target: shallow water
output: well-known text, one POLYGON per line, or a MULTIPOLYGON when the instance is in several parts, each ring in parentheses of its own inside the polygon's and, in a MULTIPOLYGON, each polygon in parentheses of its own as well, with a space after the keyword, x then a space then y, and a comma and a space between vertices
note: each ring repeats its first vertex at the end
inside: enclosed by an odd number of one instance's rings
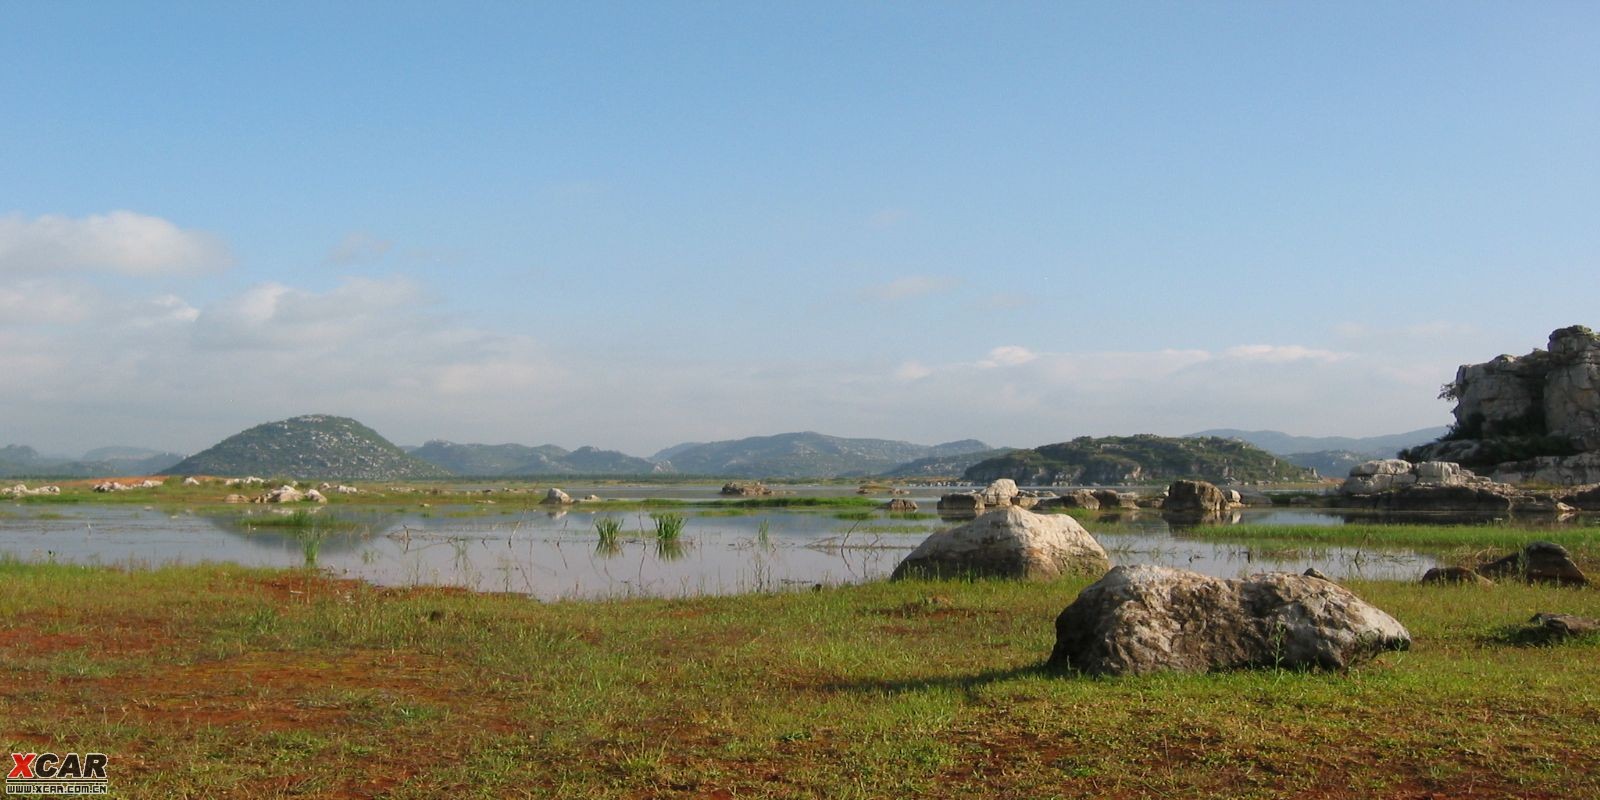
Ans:
MULTIPOLYGON (((772 509, 734 515, 707 509, 684 509, 688 521, 679 545, 664 548, 656 543, 649 514, 642 511, 506 512, 488 516, 451 517, 448 505, 429 511, 320 509, 317 516, 340 520, 344 528, 311 532, 249 527, 250 520, 268 518, 275 510, 256 507, 244 512, 174 513, 122 505, 38 506, 14 504, 0 518, 0 552, 31 561, 147 566, 175 563, 230 562, 253 566, 318 566, 334 574, 384 585, 444 585, 527 594, 541 599, 722 594, 853 583, 882 578, 929 533, 955 523, 934 518, 903 519, 876 512, 867 520, 839 519, 832 510, 772 509), (601 551, 593 521, 602 515, 621 519, 624 531, 614 551, 601 551)), ((1435 563, 1431 557, 1406 550, 1334 546, 1268 547, 1193 539, 1171 529, 1158 513, 1144 512, 1086 525, 1117 563, 1177 566, 1227 578, 1268 570, 1301 571, 1311 566, 1335 578, 1415 579, 1435 563)), ((1239 512, 1239 523, 1343 525, 1341 514, 1317 510, 1262 509, 1239 512)), ((626 494, 610 486, 610 497, 708 497, 705 488, 664 487, 672 494, 626 494)), ((933 498, 913 496, 926 509, 933 498)))

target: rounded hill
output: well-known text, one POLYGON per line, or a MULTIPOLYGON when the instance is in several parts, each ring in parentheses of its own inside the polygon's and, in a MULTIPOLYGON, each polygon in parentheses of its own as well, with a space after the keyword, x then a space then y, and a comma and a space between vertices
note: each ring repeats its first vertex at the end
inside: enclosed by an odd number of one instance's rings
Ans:
POLYGON ((449 474, 439 467, 408 455, 400 448, 354 419, 325 415, 306 415, 285 420, 261 424, 234 435, 166 470, 166 474, 250 475, 369 480, 417 479, 443 476, 449 474))

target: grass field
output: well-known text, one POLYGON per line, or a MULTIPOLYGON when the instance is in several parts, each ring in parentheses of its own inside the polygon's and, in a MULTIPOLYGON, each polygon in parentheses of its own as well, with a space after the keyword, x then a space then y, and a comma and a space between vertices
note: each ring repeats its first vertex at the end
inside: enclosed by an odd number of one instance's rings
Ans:
POLYGON ((424 589, 380 589, 309 573, 206 566, 134 571, 0 561, 0 740, 14 751, 106 751, 113 792, 126 797, 1059 797, 1600 797, 1600 643, 1589 640, 1542 648, 1511 645, 1506 631, 1539 610, 1600 616, 1600 592, 1508 585, 1487 590, 1360 582, 1350 587, 1410 626, 1415 646, 1342 675, 1276 671, 1095 680, 1040 671, 1053 641, 1052 619, 1086 583, 878 583, 812 592, 715 598, 542 604, 519 597, 424 589))

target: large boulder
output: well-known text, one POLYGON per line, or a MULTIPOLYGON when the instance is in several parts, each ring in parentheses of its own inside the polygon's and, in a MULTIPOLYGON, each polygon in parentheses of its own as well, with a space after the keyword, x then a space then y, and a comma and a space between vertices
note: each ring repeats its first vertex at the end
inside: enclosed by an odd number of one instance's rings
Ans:
POLYGON ((575 501, 570 495, 559 488, 553 487, 548 490, 546 497, 541 502, 548 505, 569 505, 574 503, 575 501))
POLYGON ((1120 493, 1111 489, 1094 489, 1092 493, 1102 509, 1138 509, 1138 495, 1131 493, 1120 493))
POLYGON ((1284 573, 1261 574, 1242 580, 1220 579, 1185 570, 1148 565, 1117 567, 1085 590, 1056 618, 1056 644, 1049 665, 1092 674, 1143 674, 1167 671, 1194 672, 1261 667, 1344 669, 1385 651, 1409 648, 1411 635, 1397 620, 1334 583, 1317 577, 1284 573))
POLYGON ((1497 578, 1511 577, 1531 582, 1543 582, 1571 586, 1584 586, 1588 584, 1587 578, 1572 560, 1566 548, 1552 542, 1536 541, 1525 546, 1523 550, 1475 568, 1480 575, 1497 578))
POLYGON ((980 513, 984 510, 985 506, 982 496, 976 492, 958 492, 942 495, 937 505, 939 511, 963 513, 980 513))
POLYGON ((1178 514, 1207 515, 1216 514, 1228 507, 1228 501, 1222 490, 1207 481, 1179 480, 1169 486, 1167 496, 1161 507, 1163 511, 1178 514))
POLYGON ((1110 567, 1109 560, 1101 545, 1071 516, 1038 514, 1013 506, 1008 506, 985 513, 966 524, 930 535, 895 568, 891 578, 926 577, 995 577, 1037 580, 1051 580, 1066 574, 1099 574, 1110 567))
POLYGON ((1098 510, 1101 506, 1100 500, 1095 496, 1095 492, 1085 489, 1077 489, 1060 495, 1051 505, 1068 508, 1079 508, 1087 510, 1098 510))
POLYGON ((890 513, 912 513, 918 511, 918 506, 914 501, 904 498, 893 498, 887 502, 883 508, 890 513))

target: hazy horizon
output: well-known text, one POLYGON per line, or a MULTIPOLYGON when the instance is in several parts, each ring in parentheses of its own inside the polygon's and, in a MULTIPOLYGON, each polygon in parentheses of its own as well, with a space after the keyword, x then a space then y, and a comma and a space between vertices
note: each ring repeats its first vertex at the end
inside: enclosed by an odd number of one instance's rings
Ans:
POLYGON ((1218 427, 1359 438, 1447 424, 1450 406, 1436 396, 1458 365, 1541 348, 1553 328, 1600 324, 1600 149, 1600 7, 1588 5, 946 4, 586 4, 571 6, 286 3, 242 8, 132 3, 11 5, 0 34, 0 380, 0 441, 61 455, 117 444, 194 453, 254 424, 315 412, 354 417, 398 444, 426 441, 582 445, 646 456, 673 444, 802 431, 933 444, 966 438, 1024 448, 1083 435, 1184 434, 1218 427))

